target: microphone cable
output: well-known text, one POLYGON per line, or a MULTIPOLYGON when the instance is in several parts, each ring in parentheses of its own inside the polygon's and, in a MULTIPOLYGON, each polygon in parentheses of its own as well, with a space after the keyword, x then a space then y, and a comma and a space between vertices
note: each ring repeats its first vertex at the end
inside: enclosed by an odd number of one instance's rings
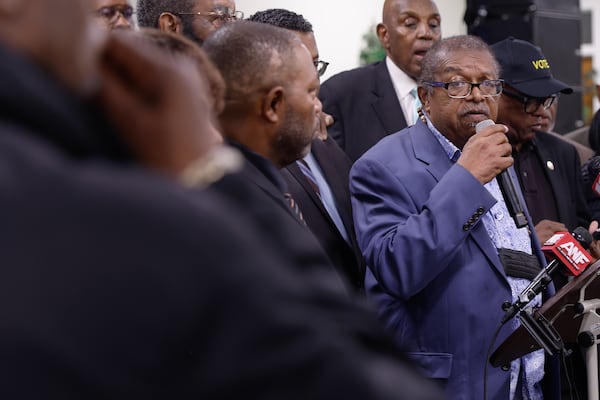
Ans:
POLYGON ((490 344, 486 353, 485 359, 484 370, 484 375, 483 380, 484 378, 483 387, 484 393, 483 400, 487 400, 487 393, 488 375, 487 377, 488 366, 490 363, 490 359, 493 347, 499 334, 501 329, 505 324, 501 323, 496 330, 493 336, 490 344))

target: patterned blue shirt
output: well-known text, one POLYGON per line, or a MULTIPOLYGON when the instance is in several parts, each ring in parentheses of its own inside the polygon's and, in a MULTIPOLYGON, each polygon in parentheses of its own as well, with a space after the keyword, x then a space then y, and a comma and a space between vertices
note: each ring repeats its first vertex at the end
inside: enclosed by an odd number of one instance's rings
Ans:
MULTIPOLYGON (((482 221, 490 238, 497 249, 504 248, 521 251, 531 255, 532 249, 528 228, 517 228, 508 211, 497 180, 493 179, 484 186, 497 201, 487 213, 483 215, 482 221)), ((517 395, 516 399, 543 400, 541 381, 544 375, 544 353, 542 349, 511 362, 510 400, 514 399, 519 375, 522 374, 522 395, 517 395)), ((427 115, 423 112, 427 125, 438 141, 451 161, 455 164, 462 152, 433 126, 427 115)), ((531 281, 522 278, 507 277, 511 290, 513 303, 519 295, 531 281)), ((529 305, 536 306, 541 305, 541 295, 538 295, 529 305)), ((519 320, 515 318, 510 321, 515 330, 519 325, 519 320)))

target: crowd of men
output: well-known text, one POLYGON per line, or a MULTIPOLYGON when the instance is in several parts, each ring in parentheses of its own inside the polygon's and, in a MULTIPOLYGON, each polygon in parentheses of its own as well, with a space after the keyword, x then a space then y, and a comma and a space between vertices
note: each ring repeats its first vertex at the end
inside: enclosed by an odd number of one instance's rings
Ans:
MULTIPOLYGON (((3 217, 0 287, 2 295, 0 343, 3 398, 191 398, 228 399, 240 396, 264 399, 551 399, 586 398, 585 368, 576 345, 568 344, 572 353, 549 356, 539 349, 514 360, 508 368, 486 368, 490 352, 520 326, 517 318, 505 320, 504 305, 513 303, 547 263, 540 245, 557 232, 569 232, 582 225, 592 233, 599 227, 590 214, 577 149, 542 126, 558 96, 571 94, 572 89, 552 75, 551 68, 533 69, 532 61, 546 60, 541 48, 513 37, 491 45, 469 34, 442 39, 442 17, 433 0, 385 0, 377 34, 387 56, 381 62, 340 73, 320 83, 329 62, 322 61, 311 22, 293 10, 269 9, 245 16, 231 0, 0 0, 0 82, 0 180, 3 217), (526 222, 518 224, 500 177, 511 179, 526 222)), ((529 304, 538 307, 569 281, 556 275, 529 304)))

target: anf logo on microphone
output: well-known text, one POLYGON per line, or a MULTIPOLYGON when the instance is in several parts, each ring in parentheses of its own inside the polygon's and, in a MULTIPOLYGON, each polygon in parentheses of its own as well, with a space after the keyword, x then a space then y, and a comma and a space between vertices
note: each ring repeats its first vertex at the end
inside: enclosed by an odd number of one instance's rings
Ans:
POLYGON ((578 276, 591 261, 591 257, 573 236, 569 233, 563 232, 556 233, 545 242, 542 248, 543 252, 553 258, 558 258, 570 271, 574 276, 578 276))
POLYGON ((584 254, 583 249, 580 249, 575 243, 571 242, 567 242, 558 246, 559 251, 566 257, 567 257, 572 261, 575 266, 579 266, 586 265, 592 260, 584 254))

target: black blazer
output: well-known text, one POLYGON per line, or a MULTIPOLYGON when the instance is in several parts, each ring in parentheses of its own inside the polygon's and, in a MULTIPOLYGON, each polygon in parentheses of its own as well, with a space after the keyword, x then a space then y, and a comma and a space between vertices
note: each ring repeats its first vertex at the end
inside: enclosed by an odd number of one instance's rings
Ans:
MULTIPOLYGON (((537 131, 535 139, 535 148, 555 197, 560 222, 566 225, 568 229, 572 230, 578 226, 588 227, 591 217, 586 201, 583 186, 578 152, 573 146, 558 138, 545 132, 537 131), (553 162, 554 170, 548 169, 547 161, 553 162)), ((535 204, 527 204, 528 208, 534 208, 535 204)))
MULTIPOLYGON (((45 77, 45 72, 0 48, 0 209, 4 210, 0 235, 0 283, 2 328, 0 332, 0 399, 65 399, 191 398, 230 399, 239 396, 264 399, 346 398, 439 400, 440 394, 414 373, 380 329, 374 314, 333 284, 338 278, 333 271, 305 266, 300 273, 254 225, 252 216, 239 206, 253 201, 247 198, 228 199, 210 188, 194 194, 159 175, 134 166, 114 134, 104 128, 82 108, 81 101, 45 77)), ((309 230, 280 211, 290 222, 311 237, 309 230)))
MULTIPOLYGON (((252 218, 261 232, 274 244, 281 256, 287 259, 298 270, 312 269, 326 271, 330 273, 335 270, 333 265, 322 246, 311 231, 298 218, 286 201, 281 190, 258 168, 251 162, 247 160, 240 172, 227 175, 211 187, 240 205, 252 218)), ((348 282, 337 274, 332 274, 337 285, 345 290, 349 288, 348 282)))
POLYGON ((337 209, 350 239, 350 244, 342 237, 317 195, 296 163, 291 164, 282 170, 282 174, 288 185, 288 189, 299 205, 308 226, 320 242, 336 269, 356 288, 362 288, 364 284, 365 265, 356 242, 349 191, 349 184, 348 179, 351 163, 348 157, 339 147, 334 140, 329 138, 324 141, 317 139, 313 140, 311 152, 319 165, 336 201, 337 209))
POLYGON ((367 66, 340 73, 330 78, 321 85, 319 96, 323 104, 323 110, 334 118, 334 124, 328 128, 329 135, 335 139, 352 161, 356 161, 363 153, 384 137, 405 128, 407 124, 389 74, 385 61, 381 61, 367 66))

